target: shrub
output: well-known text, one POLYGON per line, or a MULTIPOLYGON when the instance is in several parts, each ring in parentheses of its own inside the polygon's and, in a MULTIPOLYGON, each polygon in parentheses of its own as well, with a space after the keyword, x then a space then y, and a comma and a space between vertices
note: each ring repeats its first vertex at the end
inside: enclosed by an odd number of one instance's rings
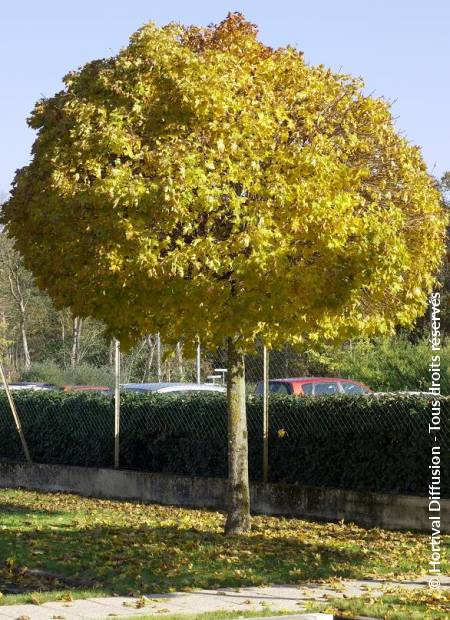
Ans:
POLYGON ((48 382, 60 386, 65 384, 74 385, 102 385, 111 386, 113 383, 113 375, 110 367, 106 366, 101 367, 97 367, 87 364, 80 364, 73 368, 62 368, 52 361, 48 361, 40 363, 33 363, 30 369, 22 372, 21 380, 26 381, 48 382))
MULTIPOLYGON (((431 445, 428 429, 430 418, 430 400, 422 397, 340 397, 319 398, 271 397, 270 412, 269 460, 271 481, 389 492, 427 494, 431 445)), ((220 394, 182 396, 122 394, 120 464, 122 468, 187 475, 225 477, 227 473, 227 428, 226 399, 220 394)), ((35 462, 111 467, 113 463, 114 404, 112 400, 105 395, 27 391, 14 394, 32 457, 35 462)), ((250 476, 260 480, 262 467, 262 398, 248 397, 248 414, 250 476)), ((0 395, 0 458, 23 460, 21 448, 4 393, 0 395)), ((450 416, 450 399, 442 398, 441 458, 443 471, 448 467, 450 416)), ((442 496, 450 497, 450 479, 443 478, 442 496)))
MULTIPOLYGON (((338 350, 331 350, 320 359, 326 361, 329 372, 361 381, 378 391, 394 391, 403 390, 420 391, 427 390, 430 383, 429 365, 431 360, 430 342, 425 339, 413 344, 404 336, 398 336, 393 338, 377 338, 372 341, 364 340, 355 341, 352 346, 338 350)), ((443 345, 440 352, 441 364, 441 393, 450 395, 450 343, 443 345)))

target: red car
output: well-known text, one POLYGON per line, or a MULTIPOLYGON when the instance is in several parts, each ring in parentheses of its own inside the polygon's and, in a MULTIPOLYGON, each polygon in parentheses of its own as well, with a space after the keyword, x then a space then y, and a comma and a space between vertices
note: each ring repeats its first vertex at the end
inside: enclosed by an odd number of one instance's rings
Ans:
MULTIPOLYGON (((356 394, 365 394, 373 392, 370 388, 362 383, 348 379, 333 377, 302 377, 300 378, 291 378, 275 379, 269 380, 269 392, 274 393, 287 395, 310 396, 317 396, 339 394, 345 394, 349 395, 356 394)), ((255 395, 263 395, 263 383, 259 382, 256 387, 255 395)))
POLYGON ((93 391, 103 393, 109 393, 111 389, 107 386, 95 385, 63 385, 61 389, 65 392, 84 392, 88 391, 91 392, 93 391))

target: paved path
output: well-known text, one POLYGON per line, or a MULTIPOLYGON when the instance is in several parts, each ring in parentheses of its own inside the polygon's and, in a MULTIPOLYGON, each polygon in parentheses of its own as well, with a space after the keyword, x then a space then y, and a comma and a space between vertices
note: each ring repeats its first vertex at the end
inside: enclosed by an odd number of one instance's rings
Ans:
MULTIPOLYGON (((197 613, 215 611, 259 611, 265 608, 275 611, 286 610, 297 614, 302 612, 306 601, 311 600, 324 601, 328 598, 359 596, 370 591, 373 596, 380 596, 385 588, 400 587, 409 589, 426 587, 429 581, 426 577, 408 581, 358 580, 337 580, 331 584, 309 583, 296 586, 249 587, 232 589, 203 590, 165 594, 152 594, 142 598, 122 597, 94 598, 69 602, 51 602, 40 605, 0 605, 0 620, 23 618, 27 617, 33 620, 63 620, 110 619, 114 617, 125 617, 157 614, 160 618, 167 614, 197 613)), ((318 618, 331 620, 332 616, 325 614, 308 614, 304 620, 312 620, 318 618)), ((442 587, 450 591, 450 577, 442 577, 442 587)))

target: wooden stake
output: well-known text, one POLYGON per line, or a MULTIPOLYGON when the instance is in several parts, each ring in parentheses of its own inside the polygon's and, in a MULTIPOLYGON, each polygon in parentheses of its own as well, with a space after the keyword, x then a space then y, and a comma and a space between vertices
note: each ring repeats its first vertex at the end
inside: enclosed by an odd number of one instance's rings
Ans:
POLYGON ((0 362, 0 371, 1 379, 3 383, 8 400, 11 410, 15 424, 17 430, 21 441, 23 450, 28 463, 32 463, 26 440, 23 431, 21 424, 9 386, 6 380, 2 364, 0 362))

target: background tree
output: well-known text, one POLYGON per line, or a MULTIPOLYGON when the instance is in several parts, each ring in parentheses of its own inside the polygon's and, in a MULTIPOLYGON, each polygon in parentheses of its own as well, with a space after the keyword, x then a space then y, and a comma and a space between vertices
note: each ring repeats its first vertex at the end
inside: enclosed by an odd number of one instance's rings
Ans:
POLYGON ((396 324, 407 325, 425 310, 426 298, 442 256, 444 220, 439 193, 427 173, 419 151, 396 133, 387 102, 363 95, 361 80, 305 64, 302 54, 291 47, 272 50, 258 41, 256 28, 238 14, 230 14, 221 24, 207 28, 147 25, 133 35, 129 45, 113 58, 94 61, 65 77, 65 90, 36 104, 29 124, 38 131, 31 164, 17 173, 11 200, 5 205, 3 218, 40 287, 48 291, 58 308, 70 307, 74 316, 99 318, 126 348, 150 333, 160 333, 163 340, 174 346, 181 336, 187 351, 199 338, 205 347, 219 347, 226 339, 228 351, 229 450, 229 508, 226 531, 234 534, 249 528, 249 503, 243 354, 260 338, 270 348, 288 341, 299 344, 392 332, 396 324))
MULTIPOLYGON (((7 316, 10 320, 14 317, 16 325, 14 332, 10 335, 19 340, 21 354, 23 361, 24 368, 29 369, 31 365, 31 360, 29 342, 30 302, 36 302, 40 294, 34 283, 32 274, 24 267, 22 258, 15 248, 13 242, 4 234, 0 234, 0 289, 3 294, 1 299, 3 324, 7 324, 7 316)), ((33 306, 33 313, 37 308, 33 306)))
MULTIPOLYGON (((442 331, 445 335, 450 333, 450 313, 444 310, 448 310, 450 301, 450 242, 449 227, 447 227, 447 244, 446 248, 447 252, 442 268, 440 272, 439 279, 442 285, 442 306, 443 310, 442 315, 442 331)), ((442 176, 440 180, 440 188, 442 193, 445 206, 448 213, 450 210, 450 171, 446 171, 442 176)))

